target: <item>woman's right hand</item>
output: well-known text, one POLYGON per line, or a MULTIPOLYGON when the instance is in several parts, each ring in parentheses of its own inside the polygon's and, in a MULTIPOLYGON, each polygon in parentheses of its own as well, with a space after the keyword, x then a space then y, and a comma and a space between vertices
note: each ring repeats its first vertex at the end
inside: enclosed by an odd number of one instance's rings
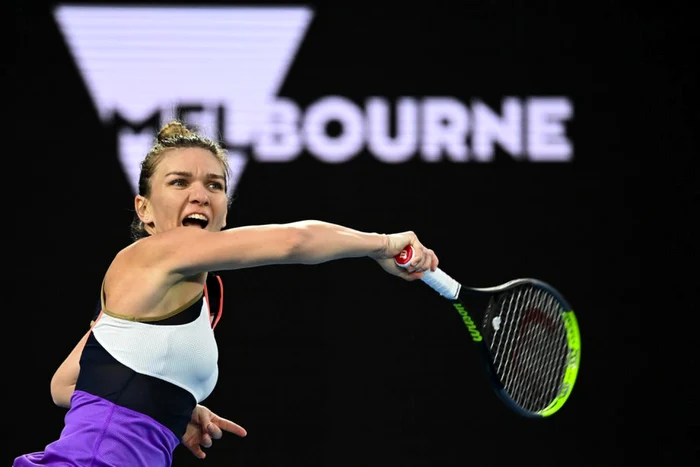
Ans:
POLYGON ((383 269, 391 274, 410 281, 422 278, 425 271, 435 271, 439 261, 437 256, 433 250, 424 246, 413 231, 404 232, 386 235, 385 246, 376 254, 372 256, 380 265, 383 269), (395 262, 395 257, 410 244, 413 250, 413 257, 407 267, 399 267, 395 262))

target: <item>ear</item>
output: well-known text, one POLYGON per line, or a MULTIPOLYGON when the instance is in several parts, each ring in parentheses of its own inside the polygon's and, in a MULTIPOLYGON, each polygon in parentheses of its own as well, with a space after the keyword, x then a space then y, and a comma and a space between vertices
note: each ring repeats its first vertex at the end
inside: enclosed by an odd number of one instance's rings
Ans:
POLYGON ((136 195, 134 202, 135 210, 140 219, 143 223, 147 225, 152 224, 153 221, 149 203, 147 198, 141 195, 136 195))

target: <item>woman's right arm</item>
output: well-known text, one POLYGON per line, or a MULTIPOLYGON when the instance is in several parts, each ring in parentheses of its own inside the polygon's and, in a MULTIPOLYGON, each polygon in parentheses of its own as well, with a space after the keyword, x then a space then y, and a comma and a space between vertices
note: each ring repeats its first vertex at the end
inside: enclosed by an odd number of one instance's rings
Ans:
POLYGON ((201 272, 245 268, 273 264, 317 264, 337 259, 368 256, 377 260, 387 271, 410 280, 423 271, 437 267, 437 258, 433 252, 423 246, 412 231, 389 235, 364 232, 339 225, 320 221, 302 221, 292 223, 242 227, 213 232, 192 227, 179 227, 141 240, 124 251, 130 258, 152 267, 156 265, 174 275, 190 276, 201 272), (407 245, 412 245, 415 251, 414 261, 417 267, 406 270, 396 267, 392 259, 407 245))

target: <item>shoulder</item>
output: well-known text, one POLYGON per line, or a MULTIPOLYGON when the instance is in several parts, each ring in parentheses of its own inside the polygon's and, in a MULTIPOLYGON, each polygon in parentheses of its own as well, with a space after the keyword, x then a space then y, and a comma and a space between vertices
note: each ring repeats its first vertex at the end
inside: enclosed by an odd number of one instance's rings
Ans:
POLYGON ((115 261, 127 261, 135 265, 142 263, 146 263, 152 266, 157 265, 157 260, 169 256, 180 248, 197 241, 197 237, 202 235, 203 232, 197 229, 187 228, 175 228, 171 230, 146 237, 138 240, 119 251, 115 257, 115 261))
POLYGON ((117 278, 123 278, 141 276, 148 271, 151 274, 159 269, 157 264, 153 263, 151 256, 152 250, 147 243, 143 243, 148 239, 144 238, 120 250, 114 257, 106 272, 104 280, 105 287, 109 283, 114 283, 117 278))
POLYGON ((164 276, 173 276, 165 281, 170 282, 182 279, 181 274, 176 273, 180 264, 188 255, 192 255, 195 245, 211 244, 214 233, 192 228, 180 227, 143 238, 125 247, 116 254, 108 271, 112 273, 116 272, 120 275, 127 273, 147 273, 151 278, 155 274, 164 276))
POLYGON ((153 248, 149 248, 148 241, 150 237, 138 240, 122 249, 115 255, 109 268, 108 273, 113 270, 123 269, 125 267, 138 267, 142 261, 145 263, 148 259, 146 257, 153 248))
POLYGON ((179 293, 182 283, 187 283, 169 272, 162 261, 154 261, 153 246, 148 244, 153 243, 156 248, 160 242, 152 242, 150 237, 138 241, 118 252, 106 272, 103 284, 103 308, 116 315, 141 317, 152 316, 159 316, 173 310, 170 301, 179 293))

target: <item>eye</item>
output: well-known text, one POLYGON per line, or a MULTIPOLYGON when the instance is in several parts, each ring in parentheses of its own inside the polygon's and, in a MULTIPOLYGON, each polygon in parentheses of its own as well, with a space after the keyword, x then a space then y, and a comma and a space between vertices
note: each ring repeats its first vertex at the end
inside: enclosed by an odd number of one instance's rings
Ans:
POLYGON ((178 179, 174 179, 168 184, 172 186, 183 187, 187 185, 187 183, 185 179, 180 178, 178 179))
POLYGON ((219 191, 224 189, 223 184, 218 182, 210 182, 209 187, 213 190, 219 191))

